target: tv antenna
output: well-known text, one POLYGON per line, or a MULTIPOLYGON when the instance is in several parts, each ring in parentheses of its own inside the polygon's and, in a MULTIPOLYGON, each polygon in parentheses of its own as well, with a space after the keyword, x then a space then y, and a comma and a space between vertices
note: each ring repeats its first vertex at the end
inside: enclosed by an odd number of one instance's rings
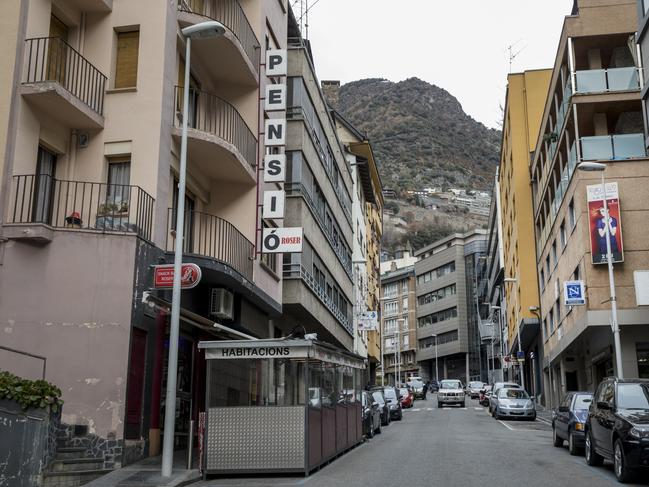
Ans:
POLYGON ((309 18, 309 11, 321 0, 314 0, 309 6, 309 0, 295 0, 291 7, 294 8, 299 4, 299 16, 297 20, 301 32, 304 38, 308 40, 309 18))
POLYGON ((509 56, 509 71, 510 75, 512 72, 512 67, 514 59, 528 46, 526 45, 521 48, 517 50, 515 50, 515 46, 519 44, 522 40, 523 39, 519 39, 519 40, 508 46, 507 48, 509 56))

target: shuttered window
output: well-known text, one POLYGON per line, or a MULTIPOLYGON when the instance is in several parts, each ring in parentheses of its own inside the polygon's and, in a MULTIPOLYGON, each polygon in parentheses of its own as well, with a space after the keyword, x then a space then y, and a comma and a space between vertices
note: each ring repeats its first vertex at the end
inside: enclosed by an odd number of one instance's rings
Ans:
POLYGON ((117 49, 115 79, 115 88, 125 88, 136 87, 137 83, 137 70, 138 60, 139 38, 139 31, 133 31, 129 32, 117 32, 117 49))

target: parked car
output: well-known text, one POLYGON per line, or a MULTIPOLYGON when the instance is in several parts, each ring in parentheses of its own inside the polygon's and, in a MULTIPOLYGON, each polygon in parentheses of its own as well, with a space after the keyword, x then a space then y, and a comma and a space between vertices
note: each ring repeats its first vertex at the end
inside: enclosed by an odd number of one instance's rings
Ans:
POLYGON ((504 387, 511 388, 520 388, 519 384, 512 382, 496 382, 493 386, 491 395, 489 403, 489 413, 493 413, 493 410, 496 398, 496 395, 499 389, 504 387))
POLYGON ((504 387, 497 390, 499 391, 491 396, 494 403, 492 415, 497 419, 514 418, 520 418, 534 421, 536 418, 536 409, 534 404, 527 392, 519 387, 515 388, 508 388, 504 387))
POLYGON ((553 431, 553 443, 555 447, 562 447, 564 440, 568 442, 568 450, 571 455, 577 455, 583 448, 585 440, 585 425, 588 414, 588 410, 593 398, 592 392, 568 392, 561 401, 559 407, 554 410, 552 423, 553 431))
POLYGON ((416 399, 417 398, 423 398, 423 382, 420 378, 416 377, 412 377, 406 384, 412 391, 416 399))
POLYGON ((367 391, 363 391, 362 394, 363 420, 362 418, 363 432, 367 438, 372 438, 376 434, 381 434, 381 413, 379 410, 379 404, 374 399, 372 394, 367 391))
POLYGON ((414 399, 415 401, 414 394, 407 387, 403 387, 398 390, 401 396, 401 404, 402 408, 410 408, 414 406, 414 399))
POLYGON ((382 388, 378 388, 371 391, 373 398, 378 404, 378 408, 380 412, 381 420, 381 425, 385 426, 389 425, 391 419, 389 406, 384 396, 382 388))
POLYGON ((485 385, 480 391, 478 400, 481 405, 486 407, 489 406, 489 399, 491 395, 493 385, 485 385))
POLYGON ((438 408, 441 408, 443 404, 458 404, 462 407, 465 407, 465 393, 461 381, 457 380, 442 380, 440 383, 440 387, 437 396, 438 404, 438 408))
POLYGON ((402 410, 400 399, 400 395, 398 391, 395 387, 389 386, 383 388, 383 393, 389 408, 390 416, 390 420, 401 420, 403 415, 402 410))
POLYGON ((649 468, 649 380, 606 378, 598 387, 590 406, 586 423, 585 452, 586 462, 592 466, 601 465, 604 459, 613 460, 615 477, 621 482, 628 482, 639 468, 649 468))
POLYGON ((435 392, 438 392, 439 388, 439 385, 437 381, 435 380, 431 380, 429 386, 429 390, 427 391, 431 393, 435 392))
POLYGON ((468 394, 471 399, 477 399, 479 395, 480 390, 484 387, 484 383, 480 381, 470 381, 467 387, 467 396, 468 394))

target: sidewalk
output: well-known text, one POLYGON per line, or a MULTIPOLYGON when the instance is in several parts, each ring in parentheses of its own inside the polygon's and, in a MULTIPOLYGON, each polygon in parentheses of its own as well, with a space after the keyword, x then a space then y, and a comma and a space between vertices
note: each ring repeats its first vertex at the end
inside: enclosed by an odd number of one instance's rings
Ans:
POLYGON ((552 423, 552 411, 551 409, 547 409, 543 406, 538 404, 536 405, 537 419, 540 421, 550 424, 552 423))
POLYGON ((161 472, 161 456, 148 458, 114 471, 85 485, 87 487, 181 487, 197 481, 201 479, 198 469, 186 470, 187 455, 187 451, 178 451, 174 453, 173 471, 171 477, 162 477, 161 472))

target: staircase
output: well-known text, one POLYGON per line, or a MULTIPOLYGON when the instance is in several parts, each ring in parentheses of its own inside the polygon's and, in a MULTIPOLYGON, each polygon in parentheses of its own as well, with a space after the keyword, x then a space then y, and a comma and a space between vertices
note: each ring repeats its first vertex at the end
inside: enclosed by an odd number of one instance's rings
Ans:
POLYGON ((74 433, 68 433, 57 436, 57 446, 55 459, 43 473, 43 487, 74 487, 81 486, 106 474, 112 471, 112 469, 104 469, 104 458, 95 458, 86 456, 86 448, 82 447, 67 446, 72 443, 74 433))

